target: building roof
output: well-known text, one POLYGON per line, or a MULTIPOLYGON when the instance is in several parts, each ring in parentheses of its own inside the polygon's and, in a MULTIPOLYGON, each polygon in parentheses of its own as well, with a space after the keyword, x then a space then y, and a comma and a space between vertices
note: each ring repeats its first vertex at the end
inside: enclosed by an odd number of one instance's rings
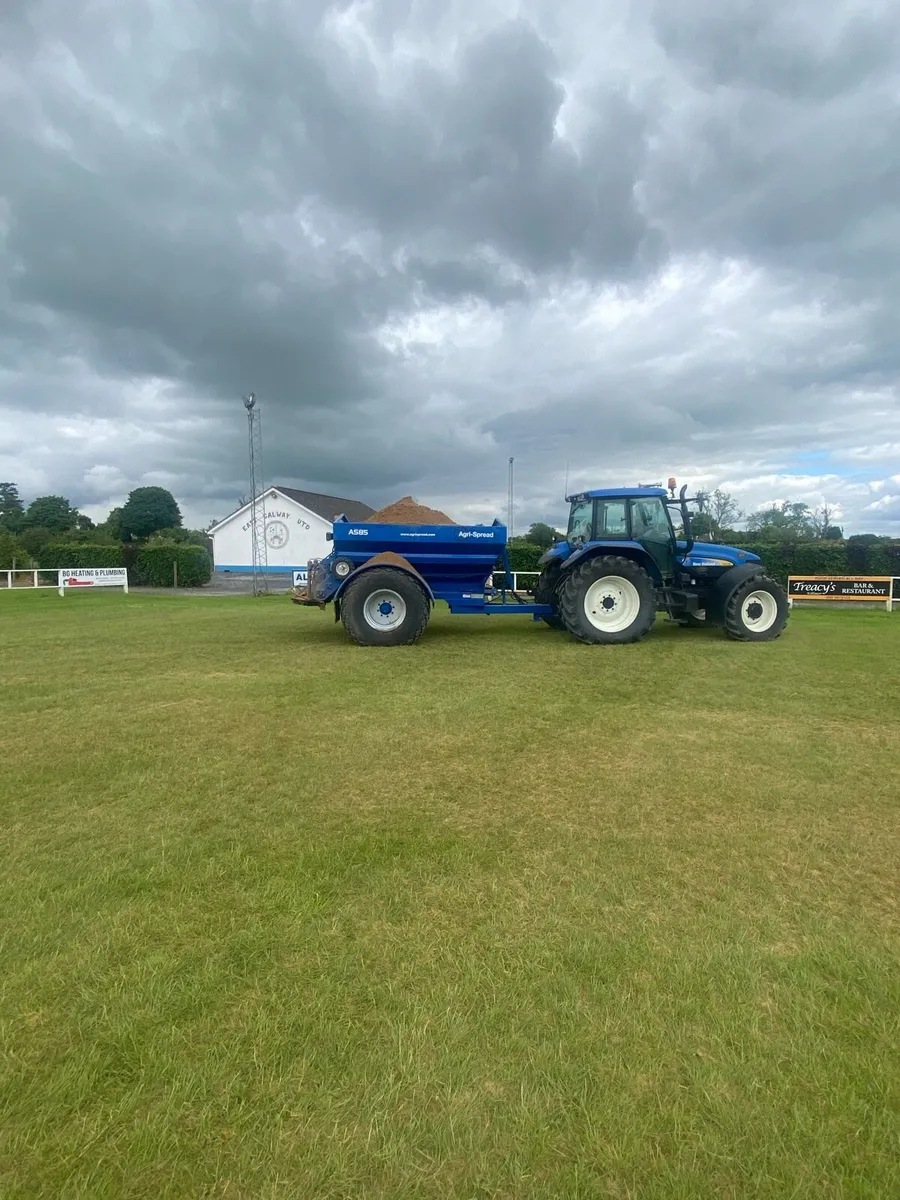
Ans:
POLYGON ((361 522, 374 513, 375 509, 359 501, 277 485, 271 485, 280 492, 301 504, 330 522, 343 512, 351 521, 361 522))
MULTIPOLYGON (((273 484, 268 486, 257 499, 261 500, 272 492, 280 493, 332 524, 335 517, 343 513, 352 521, 361 523, 374 513, 374 509, 362 502, 273 484)), ((209 529, 206 533, 211 534, 251 507, 249 501, 237 509, 209 529)))

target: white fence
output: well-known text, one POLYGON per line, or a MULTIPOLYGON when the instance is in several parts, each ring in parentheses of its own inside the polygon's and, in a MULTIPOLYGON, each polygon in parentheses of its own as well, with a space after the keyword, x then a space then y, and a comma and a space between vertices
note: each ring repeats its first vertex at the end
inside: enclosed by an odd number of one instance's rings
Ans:
POLYGON ((8 569, 0 573, 0 578, 5 577, 5 588, 59 588, 58 571, 43 571, 39 569, 18 569, 12 570, 8 569), (54 583, 39 583, 39 576, 54 576, 54 583), (27 577, 19 583, 17 577, 27 577))
MULTIPOLYGON (((512 582, 512 590, 515 591, 533 592, 533 583, 531 586, 527 585, 520 589, 518 579, 523 576, 531 576, 536 579, 540 575, 540 571, 521 571, 517 572, 511 572, 512 582)), ((505 571, 501 570, 493 572, 491 578, 491 582, 494 587, 505 587, 509 590, 505 571)))

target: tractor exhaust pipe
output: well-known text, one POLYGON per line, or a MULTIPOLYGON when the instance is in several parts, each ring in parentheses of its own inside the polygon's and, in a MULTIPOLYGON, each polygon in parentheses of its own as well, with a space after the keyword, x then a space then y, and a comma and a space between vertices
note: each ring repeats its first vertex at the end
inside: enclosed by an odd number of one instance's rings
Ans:
POLYGON ((680 490, 679 496, 679 500, 684 532, 687 545, 685 555, 690 554, 694 545, 694 540, 691 527, 690 515, 687 504, 686 497, 687 485, 683 485, 680 490))

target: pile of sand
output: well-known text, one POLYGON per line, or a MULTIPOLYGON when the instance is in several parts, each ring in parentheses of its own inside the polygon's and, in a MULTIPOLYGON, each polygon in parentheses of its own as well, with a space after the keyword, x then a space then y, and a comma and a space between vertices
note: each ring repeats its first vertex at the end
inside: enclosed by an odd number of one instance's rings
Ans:
POLYGON ((452 525, 457 523, 444 513, 416 503, 412 497, 407 496, 385 507, 365 519, 366 524, 375 523, 421 525, 452 525))

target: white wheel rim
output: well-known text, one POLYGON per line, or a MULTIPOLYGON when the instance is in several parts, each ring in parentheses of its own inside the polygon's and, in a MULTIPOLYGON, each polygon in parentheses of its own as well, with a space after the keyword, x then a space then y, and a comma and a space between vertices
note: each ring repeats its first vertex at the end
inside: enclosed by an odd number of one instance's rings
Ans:
POLYGON ((743 623, 746 629, 753 632, 766 632, 773 626, 777 619, 778 613, 778 606, 775 598, 769 591, 759 590, 750 593, 743 601, 741 607, 741 614, 743 623))
POLYGON ((606 576, 594 582, 586 591, 584 601, 584 609, 587 620, 594 628, 609 633, 620 632, 630 627, 639 616, 641 604, 640 595, 634 584, 627 579, 617 576, 606 576))
POLYGON ((383 631, 395 630, 405 620, 407 609, 404 598, 394 591, 386 589, 380 589, 370 594, 365 601, 363 611, 365 620, 371 628, 383 631))

